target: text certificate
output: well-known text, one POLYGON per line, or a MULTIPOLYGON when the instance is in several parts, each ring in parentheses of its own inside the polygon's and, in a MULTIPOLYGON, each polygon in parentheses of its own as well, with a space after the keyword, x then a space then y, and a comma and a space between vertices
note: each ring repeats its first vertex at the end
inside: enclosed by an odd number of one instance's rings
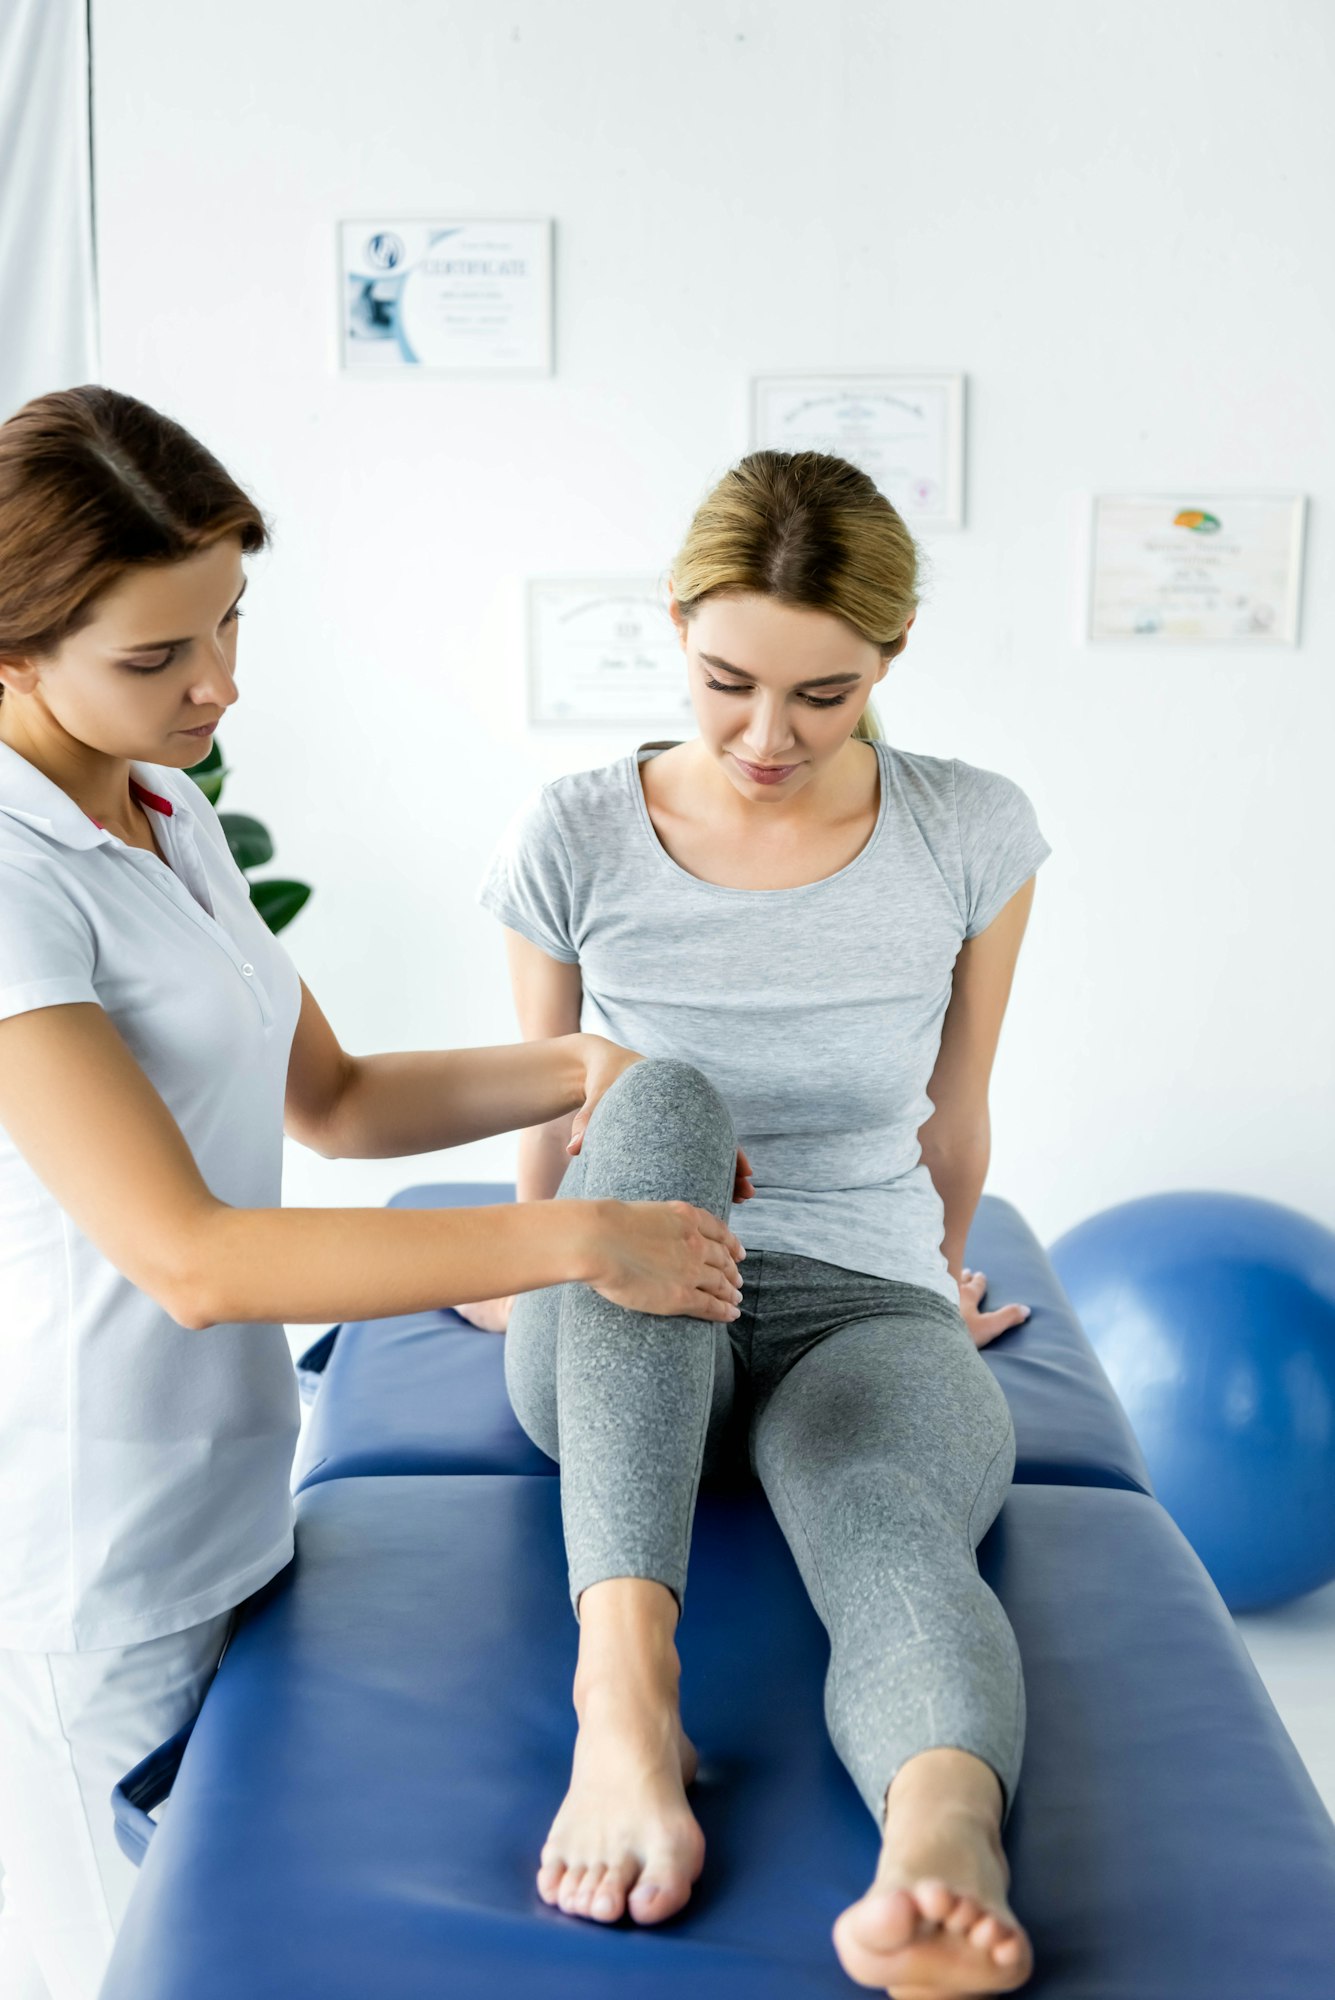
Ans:
POLYGON ((653 579, 533 579, 528 586, 529 636, 529 715, 533 723, 633 724, 689 722, 692 714, 683 652, 659 585, 653 579))
POLYGON ((1094 501, 1089 603, 1090 639, 1158 642, 1297 643, 1305 503, 1301 495, 1277 497, 1182 493, 1161 497, 1099 496, 1094 501))
POLYGON ((482 221, 446 220, 436 222, 372 220, 340 223, 341 359, 346 372, 370 374, 409 370, 426 372, 544 374, 551 371, 552 224, 547 220, 482 221))
POLYGON ((753 388, 753 441, 755 446, 790 451, 814 450, 843 457, 864 470, 912 527, 959 527, 963 521, 963 417, 964 379, 962 375, 871 374, 858 376, 812 375, 757 378, 753 388))

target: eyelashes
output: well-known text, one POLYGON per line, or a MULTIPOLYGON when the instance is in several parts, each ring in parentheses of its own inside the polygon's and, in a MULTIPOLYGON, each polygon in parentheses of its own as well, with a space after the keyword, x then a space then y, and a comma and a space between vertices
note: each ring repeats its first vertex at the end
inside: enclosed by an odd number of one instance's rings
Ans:
MULTIPOLYGON (((119 663, 130 672, 140 675, 152 675, 164 671, 175 662, 181 649, 173 646, 164 659, 151 665, 141 665, 128 661, 119 663)), ((224 626, 228 624, 238 622, 244 615, 239 606, 233 607, 222 622, 224 626)))
MULTIPOLYGON (((843 694, 830 697, 817 697, 799 694, 798 698, 812 708, 825 709, 844 704, 848 698, 843 694)), ((705 679, 707 688, 727 694, 744 694, 750 692, 748 687, 721 683, 706 674, 705 679)))

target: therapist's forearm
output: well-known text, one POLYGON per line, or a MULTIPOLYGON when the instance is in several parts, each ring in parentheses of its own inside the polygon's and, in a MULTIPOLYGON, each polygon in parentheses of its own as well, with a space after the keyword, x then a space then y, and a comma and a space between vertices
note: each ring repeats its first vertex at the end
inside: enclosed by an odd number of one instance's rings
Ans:
POLYGON ((573 1114, 583 1101, 587 1056, 586 1037, 574 1034, 543 1041, 476 1049, 393 1053, 351 1059, 342 1090, 321 1131, 319 1151, 329 1158, 393 1158, 450 1147, 573 1114))
POLYGON ((957 1283, 961 1280, 967 1239, 985 1183, 990 1157, 990 1144, 977 1138, 964 1141, 921 1139, 922 1157, 943 1204, 944 1227, 941 1247, 951 1275, 957 1283))
POLYGON ((174 1317, 193 1330, 235 1321, 309 1323, 396 1315, 572 1281, 590 1281, 602 1267, 617 1205, 579 1201, 521 1207, 513 1204, 465 1210, 355 1209, 235 1209, 216 1203, 195 1220, 184 1271, 175 1288, 174 1317))

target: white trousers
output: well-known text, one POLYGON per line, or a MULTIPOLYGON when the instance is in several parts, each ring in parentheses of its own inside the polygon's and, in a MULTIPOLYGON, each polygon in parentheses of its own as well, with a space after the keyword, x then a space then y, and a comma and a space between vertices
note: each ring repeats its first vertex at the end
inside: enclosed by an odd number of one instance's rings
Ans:
POLYGON ((0 1651, 0 1995, 5 2000, 95 2000, 137 1871, 116 1847, 110 1793, 121 1776, 197 1714, 226 1642, 233 1614, 229 1611, 190 1629, 124 1648, 53 1654, 0 1651))

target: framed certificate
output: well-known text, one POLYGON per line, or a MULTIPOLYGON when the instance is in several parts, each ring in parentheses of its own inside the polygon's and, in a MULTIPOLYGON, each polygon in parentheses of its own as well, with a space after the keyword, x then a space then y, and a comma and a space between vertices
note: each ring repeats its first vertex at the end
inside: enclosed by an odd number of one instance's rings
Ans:
POLYGON ((1130 641, 1139 645, 1168 643, 1297 644, 1306 500, 1302 496, 1215 495, 1181 492, 1157 497, 1097 496, 1094 501, 1091 541, 1088 636, 1093 641, 1130 641))
POLYGON ((552 225, 550 220, 349 220, 339 223, 340 362, 345 373, 370 376, 417 373, 544 375, 552 368, 552 225))
POLYGON ((531 580, 528 586, 529 720, 536 724, 677 724, 692 718, 684 655, 659 581, 645 578, 531 580))
POLYGON ((876 373, 859 375, 793 375, 758 377, 753 382, 752 445, 790 451, 816 450, 841 456, 863 469, 913 528, 957 528, 963 525, 964 375, 876 373))

